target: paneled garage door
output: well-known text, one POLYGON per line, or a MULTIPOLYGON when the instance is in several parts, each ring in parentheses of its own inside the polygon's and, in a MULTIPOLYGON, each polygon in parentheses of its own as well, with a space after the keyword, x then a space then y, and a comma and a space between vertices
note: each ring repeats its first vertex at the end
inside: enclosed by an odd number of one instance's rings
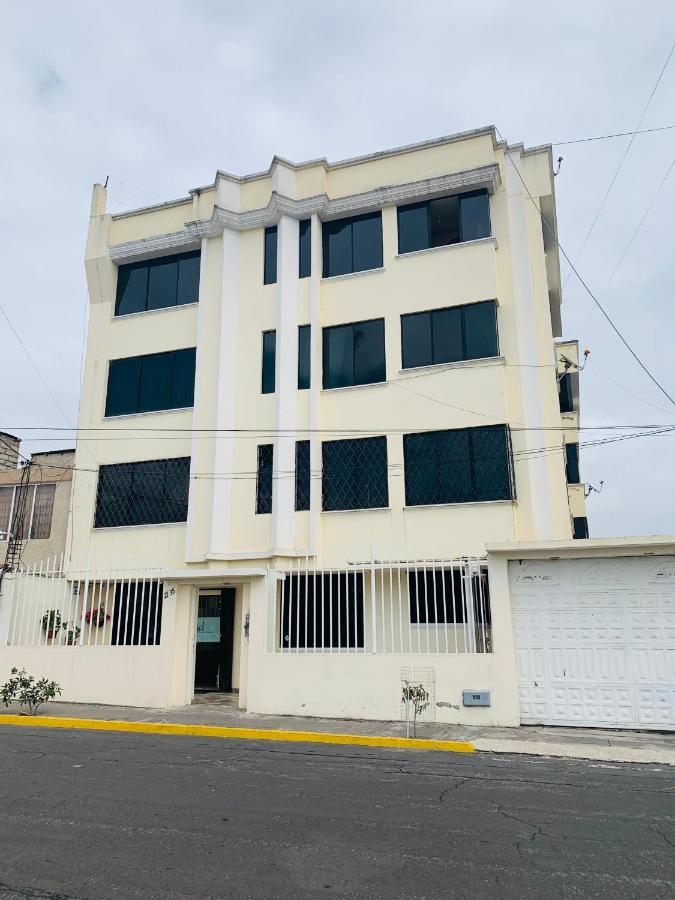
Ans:
POLYGON ((675 730, 675 557, 629 557, 621 558, 510 562, 512 609, 522 724, 539 724, 663 729, 675 730))

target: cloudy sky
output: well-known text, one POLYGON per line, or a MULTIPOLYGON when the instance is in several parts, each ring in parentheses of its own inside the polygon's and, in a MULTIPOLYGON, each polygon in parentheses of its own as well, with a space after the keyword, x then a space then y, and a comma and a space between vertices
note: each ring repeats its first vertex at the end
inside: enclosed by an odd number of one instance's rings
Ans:
MULTIPOLYGON (((675 9, 671 0, 603 0, 557 3, 485 0, 481 4, 364 0, 231 3, 224 0, 118 0, 114 3, 91 0, 0 0, 0 241, 4 278, 0 301, 40 370, 41 381, 5 320, 0 318, 3 399, 0 404, 0 428, 28 436, 23 427, 76 421, 86 296, 82 263, 92 184, 110 177, 110 206, 115 211, 185 195, 186 189, 212 181, 216 168, 243 174, 266 168, 275 152, 296 161, 322 156, 334 160, 494 123, 509 141, 535 145, 635 130, 675 38, 675 9)), ((655 377, 675 393, 675 250, 670 211, 675 201, 675 170, 663 181, 675 157, 675 128, 636 136, 587 243, 583 242, 631 138, 627 137, 553 147, 565 159, 556 182, 561 243, 655 377)), ((582 478, 605 488, 588 502, 592 535, 675 533, 675 433, 587 448, 582 458, 582 478)), ((564 333, 592 349, 591 361, 581 377, 583 422, 589 426, 675 424, 675 409, 636 365, 573 276, 566 283, 563 308, 564 333)), ((675 125, 675 54, 648 108, 641 129, 675 125)), ((46 445, 32 440, 24 451, 46 445)), ((587 432, 590 441, 608 432, 587 432)))

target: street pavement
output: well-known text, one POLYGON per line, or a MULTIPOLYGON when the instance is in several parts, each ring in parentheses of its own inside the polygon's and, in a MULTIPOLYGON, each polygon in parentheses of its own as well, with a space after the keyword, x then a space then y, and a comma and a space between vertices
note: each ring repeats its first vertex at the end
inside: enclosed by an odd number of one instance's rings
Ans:
POLYGON ((343 897, 356 898, 672 898, 675 894, 675 774, 670 767, 486 754, 456 754, 96 732, 4 727, 0 732, 0 900, 19 898, 285 898, 343 897))

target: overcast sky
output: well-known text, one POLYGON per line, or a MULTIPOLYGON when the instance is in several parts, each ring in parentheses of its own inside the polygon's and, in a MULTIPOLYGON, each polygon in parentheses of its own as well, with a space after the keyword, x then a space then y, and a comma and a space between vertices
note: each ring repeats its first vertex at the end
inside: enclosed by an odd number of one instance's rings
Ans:
MULTIPOLYGON (((675 38, 675 9, 672 0, 601 0, 558 3, 488 0, 481 3, 435 2, 229 2, 217 0, 0 1, 0 243, 4 276, 0 300, 70 423, 76 422, 86 293, 83 260, 92 184, 109 176, 112 212, 185 195, 189 188, 211 182, 217 168, 244 175, 267 167, 274 153, 298 161, 321 156, 334 160, 495 123, 508 140, 533 145, 634 130, 675 38)), ((675 129, 636 136, 587 245, 579 250, 630 139, 624 138, 554 147, 565 158, 556 183, 560 241, 638 353, 671 393, 675 392, 675 251, 671 213, 675 198, 675 170, 670 174, 609 286, 608 279, 675 157, 675 129)), ((605 487, 588 500, 592 536, 675 532, 675 433, 582 449, 582 479, 605 487)), ((563 306, 564 335, 592 348, 591 361, 581 377, 582 418, 585 425, 675 423, 675 409, 633 361, 573 276, 566 283, 563 306)), ((3 395, 0 404, 0 428, 24 435, 20 426, 63 425, 65 419, 4 320, 0 319, 3 395)), ((642 128, 675 124, 675 55, 653 97, 642 128)), ((595 440, 609 432, 586 432, 582 440, 595 440)), ((48 445, 27 441, 24 452, 48 445)))

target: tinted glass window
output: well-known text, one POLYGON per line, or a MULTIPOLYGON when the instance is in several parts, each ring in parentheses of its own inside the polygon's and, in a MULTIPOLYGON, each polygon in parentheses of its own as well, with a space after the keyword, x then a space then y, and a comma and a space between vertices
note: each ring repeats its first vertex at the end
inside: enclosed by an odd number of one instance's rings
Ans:
POLYGON ((425 312, 401 316, 402 344, 402 354, 403 368, 413 368, 433 364, 432 352, 431 321, 431 313, 425 312))
POLYGON ((171 403, 173 364, 173 353, 163 353, 142 357, 138 412, 145 412, 170 409, 171 403))
POLYGON ((180 305, 197 302, 199 297, 200 265, 201 257, 199 251, 191 254, 186 254, 180 257, 178 265, 178 275, 177 304, 180 305))
POLYGON ((134 358, 111 360, 109 364, 109 369, 105 415, 110 416, 133 414, 138 411, 141 363, 142 357, 134 357, 134 358))
POLYGON ((374 320, 323 329, 323 388, 332 388, 379 382, 386 379, 384 335, 384 320, 374 320))
POLYGON ((581 480, 580 478, 579 459, 579 449, 577 443, 567 443, 565 446, 566 460, 566 475, 568 484, 579 484, 581 480))
POLYGON ((95 527, 109 527, 176 522, 187 521, 190 457, 176 458, 101 466, 99 470, 95 518, 95 527))
POLYGON ((181 408, 192 407, 194 403, 194 396, 196 353, 196 348, 189 348, 173 352, 173 368, 171 402, 171 408, 181 408))
POLYGON ((437 364, 453 362, 466 358, 464 352, 462 328, 462 307, 454 307, 446 309, 434 311, 432 315, 433 343, 433 362, 437 364))
POLYGON ((420 203, 398 207, 398 253, 405 253, 428 248, 430 244, 429 225, 428 218, 429 208, 428 203, 420 203))
POLYGON ((277 227, 273 226, 265 229, 264 234, 264 284, 269 284, 276 283, 277 279, 277 227))
POLYGON ((272 513, 273 470, 273 444, 258 445, 257 472, 256 495, 256 514, 265 514, 272 513))
POLYGON ((130 414, 193 406, 196 348, 188 348, 183 350, 110 361, 105 416, 130 414))
POLYGON ((311 219, 306 219, 299 222, 299 277, 302 278, 311 276, 311 219))
POLYGON ((348 325, 323 329, 323 388, 331 388, 348 386, 353 384, 354 361, 353 346, 353 327, 348 325))
POLYGON ((417 505, 510 499, 514 496, 511 469, 511 454, 507 426, 500 425, 473 429, 461 429, 404 435, 404 448, 406 505, 417 505))
POLYGON ((118 273, 115 315, 122 315, 156 309, 165 308, 198 301, 200 266, 200 251, 193 252, 155 259, 145 262, 119 266, 118 273))
POLYGON ((156 263, 150 266, 149 271, 148 293, 147 310, 164 308, 176 305, 177 296, 178 264, 174 258, 156 263))
POLYGON ((311 325, 303 325, 299 326, 298 339, 298 389, 302 390, 310 388, 311 374, 311 325))
POLYGON ((490 236, 489 197, 487 191, 481 191, 461 195, 460 199, 461 221, 461 240, 466 241, 479 239, 490 236))
POLYGON ((460 238, 459 223, 459 204, 457 195, 433 200, 429 202, 429 211, 431 242, 432 247, 442 246, 459 242, 460 238))
POLYGON ((322 444, 323 475, 322 480, 322 506, 324 510, 337 510, 379 508, 388 506, 387 455, 387 444, 386 437, 373 437, 353 440, 327 441, 322 444))
POLYGON ((272 330, 263 332, 262 339, 262 393, 273 393, 275 390, 275 373, 276 351, 276 331, 272 330))
POLYGON ((569 373, 565 373, 559 381, 559 399, 561 412, 565 413, 574 411, 574 403, 571 376, 569 373))
POLYGON ((0 541, 7 541, 10 528, 10 517, 14 490, 13 486, 0 486, 0 541))
POLYGON ((588 522, 586 517, 573 517, 573 539, 587 539, 589 536, 588 522))
POLYGON ((351 218, 323 223, 322 227, 323 237, 323 276, 327 277, 345 274, 353 271, 352 264, 352 233, 351 218))
POLYGON ((466 305, 463 311, 466 354, 466 359, 478 359, 498 356, 498 348, 496 314, 496 304, 492 301, 466 305))
POLYGON ((128 265, 119 267, 118 274, 116 308, 116 315, 125 315, 146 310, 148 274, 148 269, 146 265, 128 265))
POLYGON ((383 262, 381 213, 378 212, 370 215, 354 218, 352 229, 353 257, 353 271, 362 271, 381 267, 383 262))
POLYGON ((302 441, 297 441, 295 447, 295 508, 297 511, 310 509, 310 491, 311 486, 310 457, 310 440, 304 440, 302 441))

